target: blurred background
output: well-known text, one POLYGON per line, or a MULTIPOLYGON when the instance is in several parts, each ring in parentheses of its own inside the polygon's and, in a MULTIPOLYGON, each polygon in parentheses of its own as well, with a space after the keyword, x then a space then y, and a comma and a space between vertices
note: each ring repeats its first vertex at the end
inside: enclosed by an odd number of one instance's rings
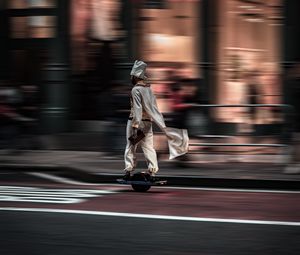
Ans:
MULTIPOLYGON (((188 129, 191 137, 191 152, 188 161, 200 153, 254 154, 282 152, 280 145, 294 143, 299 131, 300 99, 300 28, 298 20, 299 1, 291 0, 121 0, 0 0, 0 108, 1 124, 0 133, 1 149, 24 150, 43 149, 102 151, 115 156, 122 156, 125 145, 125 128, 130 108, 129 97, 131 87, 129 74, 134 60, 140 59, 148 63, 148 76, 160 108, 169 126, 188 129), (271 144, 271 146, 251 146, 251 144, 271 144), (237 143, 244 146, 223 146, 237 143), (224 145, 215 146, 210 143, 224 145)), ((161 158, 165 157, 167 147, 163 136, 157 132, 155 139, 156 148, 161 158)))

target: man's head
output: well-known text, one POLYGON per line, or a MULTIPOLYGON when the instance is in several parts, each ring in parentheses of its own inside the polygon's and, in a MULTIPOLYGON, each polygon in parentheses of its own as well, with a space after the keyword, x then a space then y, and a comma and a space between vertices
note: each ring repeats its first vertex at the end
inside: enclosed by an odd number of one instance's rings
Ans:
POLYGON ((131 77, 131 81, 134 82, 132 81, 144 80, 148 77, 145 76, 145 73, 147 65, 145 62, 136 60, 134 64, 130 73, 131 77))
POLYGON ((136 85, 139 81, 143 81, 144 79, 139 78, 135 76, 131 75, 131 81, 132 85, 136 85))

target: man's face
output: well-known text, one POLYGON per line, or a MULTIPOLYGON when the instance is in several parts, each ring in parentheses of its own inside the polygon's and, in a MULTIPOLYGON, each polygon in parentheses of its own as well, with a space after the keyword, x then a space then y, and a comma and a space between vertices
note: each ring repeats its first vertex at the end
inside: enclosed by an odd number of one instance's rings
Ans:
POLYGON ((136 84, 136 80, 134 76, 131 76, 131 81, 132 85, 135 85, 136 84))

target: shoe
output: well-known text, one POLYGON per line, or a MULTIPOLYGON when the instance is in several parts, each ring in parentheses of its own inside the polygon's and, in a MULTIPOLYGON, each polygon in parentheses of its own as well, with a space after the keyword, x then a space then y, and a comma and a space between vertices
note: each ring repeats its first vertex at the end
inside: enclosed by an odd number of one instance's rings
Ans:
POLYGON ((131 176, 130 171, 126 171, 123 177, 121 178, 125 181, 129 181, 131 178, 131 176))
POLYGON ((150 175, 149 177, 149 181, 154 183, 155 182, 159 181, 159 178, 154 175, 150 175))

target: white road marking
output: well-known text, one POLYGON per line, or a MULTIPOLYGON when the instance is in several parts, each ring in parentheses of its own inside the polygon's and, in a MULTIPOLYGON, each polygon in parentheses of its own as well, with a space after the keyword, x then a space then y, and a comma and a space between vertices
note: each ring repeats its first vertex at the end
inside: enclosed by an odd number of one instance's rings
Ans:
POLYGON ((3 202, 21 202, 40 203, 46 203, 65 204, 70 204, 79 203, 84 201, 84 199, 72 198, 56 198, 50 197, 46 198, 42 198, 38 196, 28 196, 25 198, 23 197, 7 196, 0 195, 0 201, 3 202))
POLYGON ((286 221, 275 221, 253 220, 232 219, 218 218, 212 218, 194 217, 178 216, 146 214, 126 213, 114 212, 96 211, 74 210, 59 209, 41 208, 27 208, 5 207, 0 207, 0 211, 12 211, 33 212, 52 213, 75 214, 85 215, 106 216, 118 217, 137 218, 147 219, 168 220, 182 221, 201 222, 224 223, 248 224, 271 225, 294 226, 300 227, 300 222, 286 221))
POLYGON ((23 202, 46 203, 56 203, 63 204, 78 203, 86 201, 87 198, 99 197, 104 195, 113 194, 117 191, 105 190, 98 190, 76 189, 54 189, 31 187, 7 186, 0 186, 0 201, 9 202, 23 202))
POLYGON ((60 177, 53 175, 44 173, 34 172, 28 172, 28 174, 45 179, 51 180, 60 183, 69 184, 80 185, 84 185, 93 186, 98 185, 98 184, 83 182, 75 181, 64 177, 60 177))

